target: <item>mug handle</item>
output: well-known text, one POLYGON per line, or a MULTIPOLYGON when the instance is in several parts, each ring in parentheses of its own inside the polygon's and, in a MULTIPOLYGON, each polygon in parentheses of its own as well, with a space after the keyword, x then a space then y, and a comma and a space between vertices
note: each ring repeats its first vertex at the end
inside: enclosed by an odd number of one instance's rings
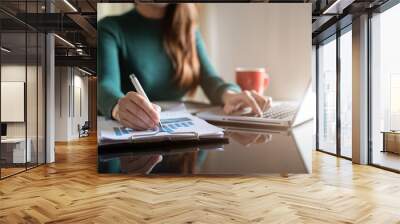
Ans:
POLYGON ((266 73, 265 72, 264 81, 264 89, 267 89, 269 85, 270 81, 270 76, 266 73))

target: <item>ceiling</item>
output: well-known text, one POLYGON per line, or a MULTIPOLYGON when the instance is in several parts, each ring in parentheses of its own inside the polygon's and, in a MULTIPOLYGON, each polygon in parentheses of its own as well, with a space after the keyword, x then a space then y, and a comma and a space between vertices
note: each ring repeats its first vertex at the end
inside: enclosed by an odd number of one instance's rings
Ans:
POLYGON ((36 33, 27 33, 25 36, 25 33, 1 33, 1 39, 2 47, 3 47, 11 51, 7 52, 1 51, 2 59, 1 59, 3 63, 14 64, 34 64, 41 63, 44 50, 44 43, 43 39, 44 35, 36 33))

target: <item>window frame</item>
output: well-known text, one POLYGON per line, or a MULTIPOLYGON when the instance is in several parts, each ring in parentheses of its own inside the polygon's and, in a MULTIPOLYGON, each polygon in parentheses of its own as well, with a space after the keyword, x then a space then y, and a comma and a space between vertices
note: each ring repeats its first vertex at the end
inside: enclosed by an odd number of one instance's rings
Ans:
POLYGON ((340 94, 341 92, 340 85, 341 87, 341 66, 340 62, 341 58, 340 51, 340 42, 341 36, 347 33, 352 31, 352 23, 350 23, 341 28, 337 28, 336 32, 326 38, 319 41, 316 45, 316 97, 316 150, 318 151, 349 160, 352 160, 352 158, 342 155, 341 150, 341 116, 340 118, 341 110, 340 106, 341 100, 340 94), (319 127, 320 118, 319 117, 319 104, 320 106, 319 93, 320 90, 319 81, 320 76, 319 71, 319 48, 321 44, 325 44, 331 41, 336 41, 336 102, 336 153, 329 152, 325 150, 320 148, 319 137, 320 132, 319 127))

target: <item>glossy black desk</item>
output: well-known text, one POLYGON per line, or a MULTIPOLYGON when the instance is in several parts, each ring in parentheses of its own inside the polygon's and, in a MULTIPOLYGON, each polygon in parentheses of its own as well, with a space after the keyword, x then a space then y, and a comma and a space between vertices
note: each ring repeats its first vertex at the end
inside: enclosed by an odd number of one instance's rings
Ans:
POLYGON ((142 149, 138 150, 133 147, 127 147, 123 149, 106 149, 102 148, 102 141, 99 142, 98 152, 98 169, 99 173, 122 173, 136 175, 240 175, 285 174, 311 173, 313 142, 313 122, 311 121, 287 130, 277 129, 269 130, 265 128, 261 129, 251 129, 232 127, 225 127, 225 135, 229 139, 229 143, 219 143, 203 145, 175 147, 154 148, 142 149))

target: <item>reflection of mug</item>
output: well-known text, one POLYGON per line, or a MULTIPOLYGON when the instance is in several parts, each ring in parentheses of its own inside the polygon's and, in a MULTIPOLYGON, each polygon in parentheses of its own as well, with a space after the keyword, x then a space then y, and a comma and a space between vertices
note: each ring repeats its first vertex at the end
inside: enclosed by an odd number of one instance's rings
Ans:
POLYGON ((236 71, 236 83, 240 86, 242 90, 254 90, 259 93, 262 94, 268 87, 270 82, 270 78, 268 74, 266 72, 264 68, 253 68, 247 69, 241 68, 237 68, 236 71))

